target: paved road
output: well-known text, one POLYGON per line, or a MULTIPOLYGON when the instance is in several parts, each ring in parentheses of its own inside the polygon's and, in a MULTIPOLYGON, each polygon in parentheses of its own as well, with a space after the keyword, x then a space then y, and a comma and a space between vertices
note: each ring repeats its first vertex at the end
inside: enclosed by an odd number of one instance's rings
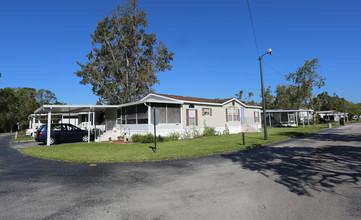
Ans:
POLYGON ((0 219, 268 219, 361 219, 361 123, 334 129, 328 129, 318 133, 247 151, 197 158, 159 162, 137 163, 99 164, 96 166, 39 159, 23 155, 9 145, 10 135, 0 135, 0 219))

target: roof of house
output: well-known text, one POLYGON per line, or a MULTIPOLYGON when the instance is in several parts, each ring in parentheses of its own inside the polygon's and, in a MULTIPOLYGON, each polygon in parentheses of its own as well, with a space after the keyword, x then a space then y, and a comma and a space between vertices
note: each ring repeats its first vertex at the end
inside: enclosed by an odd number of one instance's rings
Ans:
POLYGON ((283 113, 298 112, 312 112, 315 110, 309 109, 266 109, 266 113, 283 113))
POLYGON ((109 108, 119 108, 134 105, 150 102, 171 103, 179 104, 186 103, 197 103, 213 105, 217 106, 221 106, 228 103, 228 102, 235 101, 246 107, 259 109, 263 108, 260 106, 248 105, 234 98, 218 99, 212 99, 191 97, 163 94, 151 93, 147 95, 147 96, 140 100, 135 102, 122 104, 118 105, 43 105, 33 112, 38 115, 50 112, 57 113, 80 113, 84 112, 86 113, 94 111, 98 111, 103 110, 109 108), (163 97, 168 100, 160 100, 161 97, 163 97))
POLYGON ((211 99, 201 98, 191 97, 175 95, 162 94, 154 93, 154 94, 163 96, 167 97, 184 101, 199 102, 214 103, 218 103, 220 104, 228 101, 234 98, 220 99, 211 99))
MULTIPOLYGON (((329 110, 327 111, 317 111, 317 114, 330 114, 330 115, 334 114, 338 115, 336 114, 343 114, 345 113, 335 110, 329 110)), ((347 112, 346 114, 348 114, 347 112)))

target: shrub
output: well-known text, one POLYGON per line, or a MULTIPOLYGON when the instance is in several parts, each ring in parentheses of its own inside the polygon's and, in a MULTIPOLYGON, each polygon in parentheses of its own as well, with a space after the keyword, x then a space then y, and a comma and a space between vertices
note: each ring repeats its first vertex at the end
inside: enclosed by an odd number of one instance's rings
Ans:
MULTIPOLYGON (((163 137, 160 135, 158 135, 157 138, 157 142, 164 142, 164 137, 163 137)), ((154 137, 153 140, 154 142, 154 137)))
POLYGON ((229 129, 227 125, 225 125, 225 130, 223 132, 224 135, 230 134, 230 133, 229 129))
POLYGON ((171 141, 175 141, 179 140, 180 136, 181 135, 177 132, 173 132, 169 134, 166 138, 167 142, 168 140, 171 141))
MULTIPOLYGON (((134 143, 138 142, 143 143, 153 143, 154 141, 154 135, 150 133, 146 135, 143 135, 135 134, 132 136, 132 140, 134 143)), ((157 142, 164 142, 164 136, 163 138, 160 134, 158 137, 157 135, 157 142)))
POLYGON ((192 138, 197 138, 201 137, 201 135, 199 131, 199 130, 194 127, 193 127, 191 131, 192 133, 192 138))
POLYGON ((203 136, 215 136, 216 134, 215 128, 211 127, 205 127, 203 132, 203 136))
POLYGON ((181 138, 185 140, 190 139, 192 138, 192 134, 190 130, 185 129, 185 131, 184 129, 181 137, 181 138))
POLYGON ((154 135, 149 133, 150 134, 144 135, 142 137, 141 143, 150 143, 154 142, 154 135))
POLYGON ((136 143, 137 142, 141 142, 141 141, 143 138, 143 136, 138 134, 135 134, 131 136, 132 142, 136 143))

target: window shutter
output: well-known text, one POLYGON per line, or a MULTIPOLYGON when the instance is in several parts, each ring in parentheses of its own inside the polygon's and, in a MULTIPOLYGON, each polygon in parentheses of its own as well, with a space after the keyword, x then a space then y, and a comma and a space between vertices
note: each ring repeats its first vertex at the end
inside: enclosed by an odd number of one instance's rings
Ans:
POLYGON ((186 109, 186 126, 189 126, 189 109, 186 109))
POLYGON ((226 122, 228 122, 228 109, 226 109, 226 122))
POLYGON ((196 126, 198 126, 198 113, 197 115, 198 112, 196 108, 195 110, 195 116, 196 126))
POLYGON ((212 108, 210 108, 210 116, 212 116, 212 108))
POLYGON ((203 107, 202 109, 202 116, 206 115, 205 114, 205 111, 203 107))
POLYGON ((238 121, 240 121, 240 111, 241 110, 237 109, 238 115, 238 121))
POLYGON ((256 112, 254 112, 254 122, 258 122, 256 120, 256 112))
POLYGON ((260 115, 258 111, 257 113, 258 117, 256 118, 258 118, 257 122, 260 122, 260 115))

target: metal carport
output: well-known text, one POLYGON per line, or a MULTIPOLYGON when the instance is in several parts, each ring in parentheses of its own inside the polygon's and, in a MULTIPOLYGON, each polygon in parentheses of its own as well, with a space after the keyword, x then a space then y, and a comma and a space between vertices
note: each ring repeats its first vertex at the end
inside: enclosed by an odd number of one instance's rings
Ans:
MULTIPOLYGON (((87 112, 88 114, 88 144, 90 141, 90 129, 91 125, 90 123, 91 113, 93 116, 93 123, 95 120, 95 112, 98 111, 102 111, 108 108, 117 108, 117 106, 113 105, 44 105, 34 111, 34 115, 41 114, 47 114, 48 119, 47 124, 48 128, 52 127, 51 126, 51 115, 55 113, 74 113, 87 112)), ((51 145, 50 144, 50 132, 47 132, 47 146, 51 145)))

